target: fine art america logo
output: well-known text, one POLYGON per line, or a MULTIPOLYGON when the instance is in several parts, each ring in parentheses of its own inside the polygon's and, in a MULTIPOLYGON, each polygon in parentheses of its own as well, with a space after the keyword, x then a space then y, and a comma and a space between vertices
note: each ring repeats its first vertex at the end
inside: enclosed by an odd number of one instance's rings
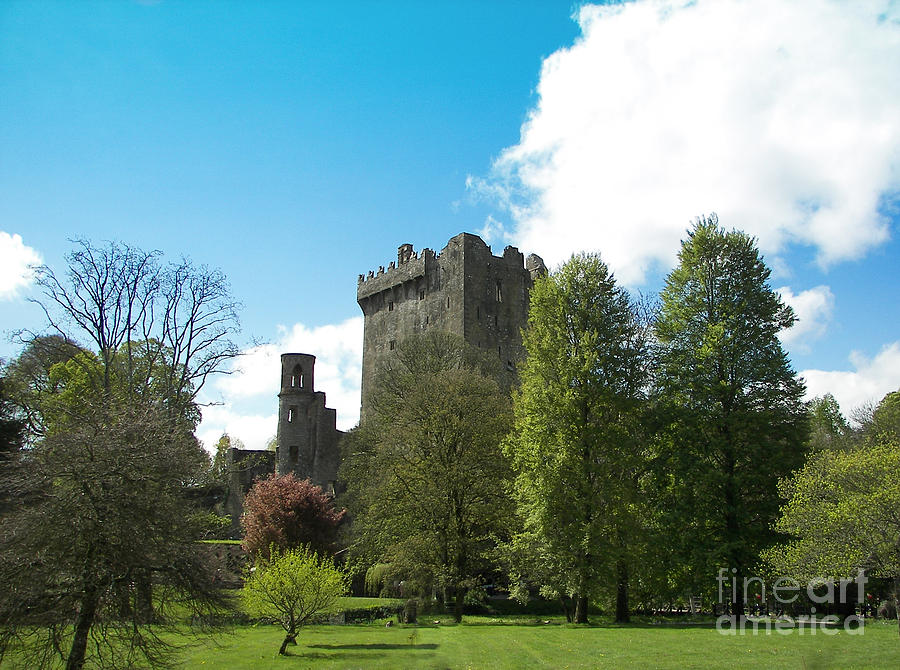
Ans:
POLYGON ((774 631, 787 635, 797 628, 800 634, 815 634, 819 632, 831 636, 843 630, 849 634, 864 634, 864 620, 855 613, 843 618, 834 614, 818 616, 817 611, 839 603, 863 603, 867 579, 863 570, 859 570, 857 577, 853 580, 837 580, 829 578, 816 578, 809 581, 805 587, 795 579, 785 577, 775 580, 768 592, 765 582, 760 577, 744 577, 740 586, 736 574, 737 570, 733 568, 729 571, 725 568, 720 568, 716 579, 718 583, 718 601, 720 605, 737 602, 736 596, 742 586, 743 602, 748 603, 753 593, 759 602, 764 604, 768 614, 768 603, 774 602, 777 617, 748 617, 725 613, 716 619, 716 628, 721 634, 730 635, 774 631), (810 603, 809 614, 795 618, 782 614, 786 609, 796 604, 803 594, 810 603), (726 595, 730 590, 730 598, 726 595))

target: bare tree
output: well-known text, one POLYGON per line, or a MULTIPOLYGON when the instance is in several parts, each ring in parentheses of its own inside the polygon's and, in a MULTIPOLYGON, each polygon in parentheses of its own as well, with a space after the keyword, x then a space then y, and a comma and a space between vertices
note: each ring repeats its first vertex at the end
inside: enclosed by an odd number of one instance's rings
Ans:
POLYGON ((176 601, 200 613, 220 605, 222 601, 202 560, 183 490, 209 463, 193 432, 200 418, 197 396, 207 379, 238 353, 232 338, 238 331, 237 308, 223 274, 185 261, 164 265, 159 254, 112 242, 100 247, 81 239, 67 258, 66 274, 59 275, 45 265, 37 270, 37 283, 44 296, 36 301, 45 312, 52 342, 79 343, 80 349, 46 367, 48 385, 32 409, 40 416, 41 433, 16 461, 5 465, 0 475, 18 489, 20 504, 5 517, 0 531, 0 659, 11 647, 29 655, 30 666, 45 667, 64 659, 68 670, 82 669, 89 654, 93 664, 109 667, 163 666, 172 647, 157 634, 176 601))

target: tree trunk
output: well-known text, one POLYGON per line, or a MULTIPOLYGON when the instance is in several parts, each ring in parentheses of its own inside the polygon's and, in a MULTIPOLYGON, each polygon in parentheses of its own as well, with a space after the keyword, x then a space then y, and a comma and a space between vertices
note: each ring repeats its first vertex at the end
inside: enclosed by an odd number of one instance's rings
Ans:
POLYGON ((292 634, 287 634, 279 650, 279 655, 287 655, 286 649, 288 645, 296 645, 296 633, 292 634))
POLYGON ((616 605, 615 621, 618 623, 626 623, 630 622, 630 617, 628 599, 628 587, 629 575, 627 563, 623 560, 617 562, 617 582, 616 605))
POLYGON ((576 597, 575 618, 575 624, 588 624, 588 598, 583 595, 579 595, 576 597))
POLYGON ((142 570, 137 571, 135 581, 136 593, 135 597, 136 605, 137 618, 140 623, 152 623, 154 616, 154 612, 152 598, 152 576, 149 570, 142 570))
POLYGON ((76 620, 73 639, 66 665, 66 670, 80 670, 84 667, 88 636, 94 621, 99 601, 99 590, 95 587, 88 587, 85 591, 76 620))
POLYGON ((573 617, 572 613, 568 600, 565 596, 561 595, 560 597, 560 601, 563 608, 567 623, 573 623, 573 617))
POLYGON ((456 623, 460 623, 462 621, 466 589, 461 586, 457 585, 456 590, 454 613, 454 619, 456 623))

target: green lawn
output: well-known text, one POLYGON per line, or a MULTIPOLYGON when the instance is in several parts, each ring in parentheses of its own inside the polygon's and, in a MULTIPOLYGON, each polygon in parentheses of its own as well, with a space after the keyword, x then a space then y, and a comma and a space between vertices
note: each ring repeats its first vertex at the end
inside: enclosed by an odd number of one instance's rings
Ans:
POLYGON ((871 623, 860 636, 836 630, 834 635, 793 630, 787 636, 777 632, 724 636, 711 627, 666 625, 573 627, 555 620, 551 625, 469 616, 463 625, 449 624, 387 627, 383 624, 305 627, 288 657, 278 657, 277 651, 283 636, 275 626, 242 627, 211 642, 199 643, 183 652, 183 666, 238 669, 365 668, 485 668, 496 669, 509 668, 777 668, 822 669, 885 668, 896 670, 900 665, 900 643, 896 623, 871 623))

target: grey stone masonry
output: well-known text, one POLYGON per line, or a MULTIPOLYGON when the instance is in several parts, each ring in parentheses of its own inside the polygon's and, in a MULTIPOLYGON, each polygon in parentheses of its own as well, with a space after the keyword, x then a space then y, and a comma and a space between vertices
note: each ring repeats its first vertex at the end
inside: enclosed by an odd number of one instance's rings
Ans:
POLYGON ((326 492, 333 493, 340 459, 338 448, 338 442, 341 432, 336 429, 336 410, 326 407, 326 393, 314 391, 315 356, 301 353, 287 353, 281 355, 281 390, 279 394, 279 412, 277 434, 277 472, 282 475, 292 471, 300 480, 308 478, 326 492))
POLYGON ((496 355, 501 362, 500 386, 508 391, 516 381, 516 364, 524 357, 520 331, 526 326, 530 290, 536 277, 547 271, 540 257, 533 254, 526 260, 516 247, 507 246, 501 256, 494 256, 489 246, 477 235, 462 232, 451 239, 439 254, 428 248, 416 253, 410 243, 399 246, 397 261, 358 278, 357 301, 364 315, 364 338, 362 372, 362 416, 366 415, 376 373, 403 339, 413 334, 435 329, 457 334, 470 344, 496 355))

